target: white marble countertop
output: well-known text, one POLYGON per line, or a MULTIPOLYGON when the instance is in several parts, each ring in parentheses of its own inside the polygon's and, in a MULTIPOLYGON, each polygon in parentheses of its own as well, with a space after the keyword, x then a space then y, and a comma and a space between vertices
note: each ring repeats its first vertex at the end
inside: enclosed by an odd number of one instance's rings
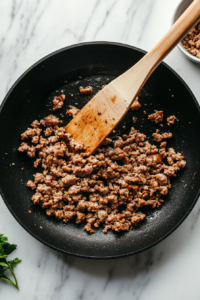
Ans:
MULTIPOLYGON (((20 288, 19 292, 9 285, 0 280, 0 300, 11 300, 66 299, 99 300, 116 299, 164 300, 173 299, 179 300, 190 299, 200 299, 199 281, 200 277, 200 202, 198 202, 189 216, 174 233, 158 245, 140 254, 122 259, 101 261, 80 259, 58 253, 48 248, 29 235, 16 221, 0 197, 0 231, 9 237, 10 242, 18 244, 18 248, 13 255, 23 259, 22 263, 15 268, 20 288)), ((162 36, 170 26, 173 13, 180 0, 55 0, 7 0, 0 2, 1 25, 0 30, 0 102, 2 101, 7 91, 19 76, 31 65, 44 56, 53 51, 71 44, 87 41, 115 41, 130 44, 148 51, 162 36)), ((200 66, 189 61, 176 47, 165 60, 187 83, 199 101, 200 99, 200 66)))

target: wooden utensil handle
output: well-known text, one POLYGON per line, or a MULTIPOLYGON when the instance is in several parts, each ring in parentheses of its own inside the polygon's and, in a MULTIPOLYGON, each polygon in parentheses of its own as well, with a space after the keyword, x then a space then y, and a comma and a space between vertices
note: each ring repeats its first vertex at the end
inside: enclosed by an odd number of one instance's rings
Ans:
POLYGON ((156 67, 164 58, 183 38, 189 31, 191 29, 194 27, 200 18, 200 0, 195 0, 180 17, 169 30, 164 36, 152 49, 146 56, 146 58, 147 58, 151 56, 151 59, 153 71, 156 67))
POLYGON ((129 105, 132 103, 133 99, 137 96, 145 82, 154 70, 161 62, 164 58, 176 45, 187 33, 198 21, 200 18, 200 0, 195 0, 181 16, 176 22, 164 36, 141 60, 128 70, 120 76, 115 79, 111 84, 126 100, 129 105))

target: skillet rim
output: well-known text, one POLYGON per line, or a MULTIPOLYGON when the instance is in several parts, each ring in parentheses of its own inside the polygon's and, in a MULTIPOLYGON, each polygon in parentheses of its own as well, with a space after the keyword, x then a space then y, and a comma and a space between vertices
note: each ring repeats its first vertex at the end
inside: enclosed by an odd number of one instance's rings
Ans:
MULTIPOLYGON (((200 195, 200 185, 199 189, 190 207, 186 213, 182 218, 169 232, 159 239, 154 243, 145 247, 140 250, 132 252, 125 254, 113 256, 88 256, 72 253, 58 248, 44 241, 25 226, 12 210, 2 191, 0 186, 0 194, 3 200, 10 212, 14 217, 19 224, 32 236, 40 242, 45 245, 52 249, 60 252, 66 254, 80 258, 91 259, 113 259, 131 256, 139 253, 149 249, 153 247, 158 244, 165 239, 179 227, 187 217, 190 213, 194 207, 200 195)), ((36 62, 25 71, 13 84, 6 94, 0 106, 0 115, 6 102, 10 95, 13 90, 21 80, 23 78, 35 67, 39 64, 52 56, 64 51, 78 47, 93 45, 110 45, 114 46, 123 47, 135 50, 141 53, 146 54, 147 52, 137 47, 126 44, 116 42, 100 41, 93 42, 86 42, 74 44, 60 49, 50 53, 42 58, 36 62)), ((162 61, 162 64, 175 75, 188 91, 192 97, 197 109, 200 115, 200 106, 195 96, 187 84, 180 76, 177 72, 172 69, 169 65, 162 61)))

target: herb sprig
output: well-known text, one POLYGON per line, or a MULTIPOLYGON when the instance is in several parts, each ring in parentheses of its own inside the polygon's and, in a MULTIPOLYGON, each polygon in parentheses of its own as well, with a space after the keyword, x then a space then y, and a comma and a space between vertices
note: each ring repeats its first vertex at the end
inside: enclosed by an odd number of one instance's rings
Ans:
POLYGON ((17 247, 17 245, 8 243, 8 238, 4 236, 4 235, 0 233, 0 279, 4 280, 13 285, 15 288, 19 290, 18 282, 17 281, 13 268, 13 266, 21 262, 22 261, 17 258, 16 258, 13 260, 8 261, 7 258, 7 256, 13 252, 17 247), (10 270, 14 278, 14 282, 9 278, 5 275, 6 270, 10 270))

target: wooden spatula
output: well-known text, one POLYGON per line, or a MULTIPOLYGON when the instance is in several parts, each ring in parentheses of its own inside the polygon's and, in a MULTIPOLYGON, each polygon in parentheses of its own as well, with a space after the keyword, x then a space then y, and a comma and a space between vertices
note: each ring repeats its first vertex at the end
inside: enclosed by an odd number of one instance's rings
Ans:
POLYGON ((148 78, 151 74, 164 58, 186 34, 198 21, 200 17, 200 0, 195 0, 165 35, 150 52, 145 55, 138 63, 110 83, 92 98, 74 118, 70 122, 66 127, 66 131, 71 134, 77 142, 85 144, 87 150, 85 151, 92 153, 110 133, 124 116, 128 110, 148 78))

